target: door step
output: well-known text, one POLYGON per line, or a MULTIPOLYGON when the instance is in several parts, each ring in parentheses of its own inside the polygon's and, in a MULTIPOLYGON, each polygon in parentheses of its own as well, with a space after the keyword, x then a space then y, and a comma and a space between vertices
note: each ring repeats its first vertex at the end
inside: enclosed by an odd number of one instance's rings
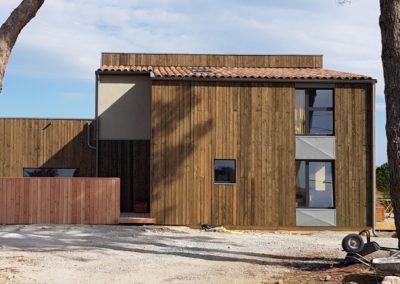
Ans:
POLYGON ((119 220, 119 224, 130 224, 147 225, 156 224, 156 219, 150 217, 150 214, 136 213, 121 213, 119 220))

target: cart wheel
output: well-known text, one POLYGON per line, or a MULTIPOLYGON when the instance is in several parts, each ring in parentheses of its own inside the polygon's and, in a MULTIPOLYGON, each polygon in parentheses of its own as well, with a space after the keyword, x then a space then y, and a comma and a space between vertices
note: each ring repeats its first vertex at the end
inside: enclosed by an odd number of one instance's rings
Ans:
POLYGON ((342 247, 346 252, 357 253, 361 252, 363 250, 364 246, 364 241, 362 237, 360 235, 356 234, 350 234, 343 238, 342 243, 342 247))

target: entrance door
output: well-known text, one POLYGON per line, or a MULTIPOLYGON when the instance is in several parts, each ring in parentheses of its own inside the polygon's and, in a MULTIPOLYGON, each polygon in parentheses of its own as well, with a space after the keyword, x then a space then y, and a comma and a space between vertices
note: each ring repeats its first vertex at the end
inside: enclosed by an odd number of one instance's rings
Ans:
POLYGON ((149 213, 150 207, 150 141, 120 140, 107 141, 103 140, 99 142, 99 177, 119 177, 121 186, 121 196, 120 201, 121 209, 121 213, 149 213))

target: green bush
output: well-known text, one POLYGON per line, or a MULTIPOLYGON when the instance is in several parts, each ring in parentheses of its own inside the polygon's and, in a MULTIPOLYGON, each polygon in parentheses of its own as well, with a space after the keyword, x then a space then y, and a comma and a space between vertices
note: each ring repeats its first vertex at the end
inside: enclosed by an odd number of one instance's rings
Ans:
POLYGON ((390 177, 389 168, 387 163, 385 163, 380 166, 376 168, 376 186, 377 190, 383 193, 388 194, 390 193, 390 177))

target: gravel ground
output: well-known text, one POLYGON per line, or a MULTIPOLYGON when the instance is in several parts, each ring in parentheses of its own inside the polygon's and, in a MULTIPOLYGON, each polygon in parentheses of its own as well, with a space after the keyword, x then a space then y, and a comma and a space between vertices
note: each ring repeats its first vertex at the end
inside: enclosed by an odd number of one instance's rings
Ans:
MULTIPOLYGON (((332 283, 338 282, 375 283, 377 278, 373 272, 359 265, 339 269, 338 264, 345 255, 340 246, 341 240, 348 232, 320 232, 316 233, 298 232, 274 232, 246 231, 229 233, 217 232, 205 232, 185 227, 150 226, 146 227, 128 226, 33 226, 0 226, 0 283, 157 283, 161 282, 180 283, 275 283, 281 279, 286 283, 315 283, 327 280, 332 283)), ((382 246, 396 246, 398 240, 388 237, 374 239, 382 246)))

